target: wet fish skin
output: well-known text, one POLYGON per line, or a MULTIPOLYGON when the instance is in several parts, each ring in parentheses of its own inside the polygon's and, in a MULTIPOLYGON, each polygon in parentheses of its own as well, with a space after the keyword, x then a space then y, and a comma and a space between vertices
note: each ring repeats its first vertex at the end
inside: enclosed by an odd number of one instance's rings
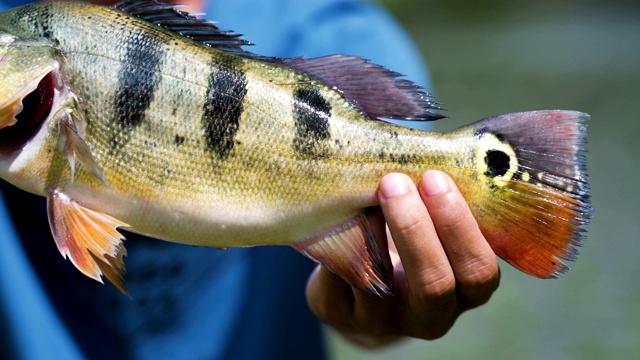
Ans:
MULTIPOLYGON (((377 293, 391 291, 392 285, 383 269, 362 210, 378 204, 375 193, 380 177, 389 172, 404 172, 417 182, 424 171, 436 168, 447 172, 455 179, 495 252, 520 269, 535 276, 553 277, 567 269, 557 258, 574 259, 581 229, 591 215, 582 146, 586 133, 584 113, 564 111, 545 111, 509 114, 484 120, 442 135, 393 125, 378 119, 391 118, 428 120, 438 118, 435 104, 413 84, 397 78, 397 74, 354 57, 336 55, 317 59, 272 59, 244 52, 240 38, 174 11, 169 6, 147 1, 124 1, 116 9, 82 3, 40 3, 0 13, 0 50, 18 56, 31 52, 41 54, 36 75, 8 62, 0 62, 0 73, 10 73, 17 81, 0 85, 0 109, 8 109, 0 133, 0 177, 28 191, 48 197, 51 228, 59 248, 82 272, 99 281, 103 273, 122 290, 123 248, 116 226, 165 240, 206 246, 231 247, 272 244, 290 245, 333 270, 355 286, 377 293), (35 91, 45 100, 49 83, 54 92, 48 116, 15 114, 15 97, 29 103, 35 91), (169 23, 177 23, 190 36, 180 36, 169 23), (22 123, 38 124, 24 130, 22 123), (91 233, 90 239, 78 234, 91 233)), ((48 103, 35 101, 37 109, 48 103)))

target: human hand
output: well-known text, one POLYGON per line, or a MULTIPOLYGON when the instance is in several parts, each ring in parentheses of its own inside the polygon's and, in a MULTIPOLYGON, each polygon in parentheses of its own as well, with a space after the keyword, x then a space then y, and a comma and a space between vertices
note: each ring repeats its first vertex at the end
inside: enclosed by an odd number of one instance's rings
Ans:
POLYGON ((499 269, 496 256, 481 233, 465 201, 453 181, 444 173, 437 171, 428 171, 423 177, 417 188, 407 176, 399 174, 388 174, 381 180, 378 191, 381 211, 377 208, 368 211, 367 216, 381 249, 389 249, 384 252, 389 269, 392 265, 396 294, 378 297, 354 288, 339 277, 320 265, 310 277, 307 287, 307 300, 311 309, 319 319, 337 329, 348 338, 362 345, 374 346, 384 344, 403 336, 432 339, 444 336, 463 312, 486 303, 499 284, 499 269), (389 227, 385 231, 385 220, 389 227))

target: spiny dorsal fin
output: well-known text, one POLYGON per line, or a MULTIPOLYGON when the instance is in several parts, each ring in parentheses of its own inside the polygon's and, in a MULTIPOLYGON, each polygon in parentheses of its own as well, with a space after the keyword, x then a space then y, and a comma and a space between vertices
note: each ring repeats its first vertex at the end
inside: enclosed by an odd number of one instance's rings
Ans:
POLYGON ((304 73, 338 90, 348 99, 356 103, 364 114, 371 119, 386 119, 419 121, 426 120, 435 120, 445 117, 432 111, 441 109, 438 103, 432 100, 431 96, 413 82, 401 78, 401 74, 394 72, 356 56, 336 55, 308 59, 302 58, 283 59, 258 55, 244 50, 242 46, 252 44, 231 31, 222 30, 212 23, 176 9, 173 5, 150 0, 124 0, 113 7, 116 9, 154 24, 182 36, 187 37, 224 52, 243 57, 282 65, 292 70, 304 73))
POLYGON ((209 21, 202 19, 198 19, 187 12, 181 11, 175 8, 176 5, 164 3, 152 0, 124 0, 113 6, 114 8, 121 11, 149 22, 173 32, 179 35, 193 39, 206 45, 228 53, 249 58, 260 59, 264 58, 260 56, 246 51, 241 46, 247 45, 251 45, 251 43, 241 38, 241 35, 233 32, 219 29, 216 25, 209 21))
POLYGON ((302 58, 283 59, 282 64, 293 70, 301 72, 319 80, 341 92, 345 97, 357 104, 365 115, 372 119, 414 120, 412 121, 435 120, 445 117, 432 111, 441 109, 438 103, 432 100, 429 95, 421 87, 410 81, 401 78, 401 74, 372 63, 360 57, 344 55, 331 55, 322 57, 306 59, 302 58))

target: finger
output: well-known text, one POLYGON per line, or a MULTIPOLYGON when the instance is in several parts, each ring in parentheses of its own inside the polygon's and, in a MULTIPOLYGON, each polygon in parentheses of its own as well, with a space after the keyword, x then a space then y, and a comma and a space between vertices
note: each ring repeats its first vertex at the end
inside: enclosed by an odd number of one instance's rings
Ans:
POLYGON ((498 264, 496 256, 479 229, 478 225, 465 200, 450 177, 439 171, 428 171, 423 177, 418 189, 423 200, 428 209, 438 235, 455 274, 458 292, 471 301, 478 304, 486 302, 493 291, 497 288, 499 276, 498 264))
POLYGON ((403 264, 410 292, 429 297, 439 297, 455 288, 455 279, 446 254, 438 238, 437 234, 426 207, 423 203, 413 182, 405 175, 392 173, 384 176, 379 185, 378 197, 392 237, 403 264))
POLYGON ((355 331, 352 322, 354 301, 354 297, 351 285, 346 282, 341 278, 324 267, 319 264, 309 278, 306 289, 306 295, 308 304, 313 313, 322 321, 335 328, 342 331, 355 331))
MULTIPOLYGON (((397 326, 398 322, 393 311, 394 297, 390 295, 376 296, 353 287, 339 277, 322 266, 318 266, 309 278, 306 293, 309 306, 314 314, 322 321, 345 334, 360 334, 373 337, 379 340, 394 337, 399 331, 397 326)), ((364 336, 361 340, 367 339, 364 336)))

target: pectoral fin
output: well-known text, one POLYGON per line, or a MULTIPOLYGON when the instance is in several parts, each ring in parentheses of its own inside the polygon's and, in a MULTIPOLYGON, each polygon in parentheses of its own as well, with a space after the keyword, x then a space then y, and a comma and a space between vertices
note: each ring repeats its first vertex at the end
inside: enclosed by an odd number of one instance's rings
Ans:
POLYGON ((325 233, 297 242, 292 245, 298 251, 315 261, 320 263, 355 287, 373 294, 378 295, 382 293, 389 294, 393 293, 393 284, 387 273, 378 247, 364 213, 362 213, 354 219, 325 233))
POLYGON ((95 160, 88 146, 79 133, 75 123, 70 115, 61 121, 61 125, 64 131, 64 146, 63 151, 71 166, 72 181, 75 173, 75 161, 77 160, 85 171, 99 180, 106 186, 110 187, 100 167, 95 160))
POLYGON ((126 254, 126 250, 123 245, 124 237, 117 231, 116 227, 127 227, 128 225, 110 216, 82 206, 58 189, 54 189, 47 196, 48 217, 52 233, 59 251, 65 258, 69 258, 74 265, 85 275, 102 283, 101 275, 105 275, 116 287, 126 294, 123 284, 124 263, 123 258, 126 254))

